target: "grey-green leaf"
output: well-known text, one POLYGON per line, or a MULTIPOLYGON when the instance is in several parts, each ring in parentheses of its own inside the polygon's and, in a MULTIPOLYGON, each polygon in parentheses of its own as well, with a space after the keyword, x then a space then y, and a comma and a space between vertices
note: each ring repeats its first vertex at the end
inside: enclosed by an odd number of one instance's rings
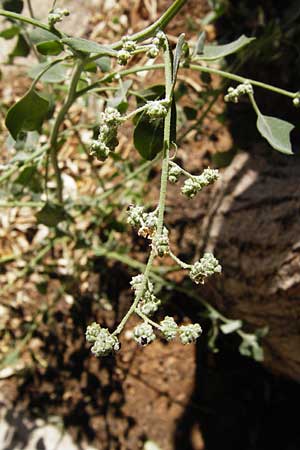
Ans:
POLYGON ((64 43, 72 49, 72 50, 88 54, 93 53, 99 54, 99 58, 101 55, 106 56, 114 56, 118 53, 110 47, 108 46, 101 45, 96 42, 95 42, 80 38, 66 38, 62 39, 63 44, 64 43))
POLYGON ((9 131, 15 140, 17 140, 17 137, 20 131, 32 131, 37 130, 41 127, 42 123, 48 112, 49 106, 49 102, 44 98, 39 95, 35 90, 30 91, 22 98, 15 104, 10 108, 7 114, 5 123, 9 131))
POLYGON ((294 125, 290 124, 290 123, 280 119, 273 117, 264 115, 259 112, 257 120, 257 127, 262 136, 266 139, 273 148, 285 154, 293 154, 292 147, 290 139, 290 132, 294 129, 294 125))
POLYGON ((203 49, 203 54, 197 56, 196 59, 205 60, 209 61, 210 60, 214 60, 222 58, 234 53, 240 50, 254 40, 256 38, 250 38, 244 35, 242 35, 236 40, 228 44, 222 45, 205 45, 203 49))
POLYGON ((182 54, 183 45, 185 41, 185 34, 181 34, 178 39, 174 54, 173 69, 173 75, 172 77, 173 87, 176 81, 177 74, 179 67, 180 61, 182 54))
POLYGON ((199 36, 198 40, 195 47, 195 55, 202 55, 203 53, 205 41, 206 39, 206 34, 204 30, 199 36))
MULTIPOLYGON (((67 69, 66 68, 63 64, 59 63, 52 67, 46 72, 44 74, 40 79, 40 81, 48 83, 59 83, 65 80, 66 78, 66 73, 67 69)), ((34 66, 28 71, 28 75, 33 79, 37 77, 49 64, 47 61, 46 63, 44 63, 38 64, 34 66)))

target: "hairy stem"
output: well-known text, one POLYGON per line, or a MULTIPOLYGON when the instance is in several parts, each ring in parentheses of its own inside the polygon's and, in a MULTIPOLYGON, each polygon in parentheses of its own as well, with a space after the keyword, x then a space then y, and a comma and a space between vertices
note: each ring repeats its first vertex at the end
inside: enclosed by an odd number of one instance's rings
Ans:
POLYGON ((227 78, 240 83, 243 83, 247 81, 254 86, 260 87, 291 98, 296 98, 299 96, 299 92, 294 93, 268 84, 251 79, 237 75, 217 69, 200 65, 191 64, 189 67, 194 70, 201 72, 219 75, 224 78, 227 78))
POLYGON ((50 139, 50 156, 51 160, 54 170, 56 179, 57 189, 57 198, 60 204, 63 202, 63 186, 60 169, 58 163, 58 139, 59 131, 60 127, 63 122, 66 115, 76 98, 76 92, 77 84, 79 80, 85 64, 84 60, 78 60, 73 72, 71 80, 67 97, 65 102, 58 114, 55 120, 51 134, 50 139))
MULTIPOLYGON (((166 98, 170 101, 167 115, 164 124, 164 143, 162 167, 160 192, 158 210, 158 215, 157 234, 159 235, 162 233, 164 217, 166 197, 168 177, 169 156, 170 142, 171 116, 172 77, 172 62, 167 39, 165 39, 166 43, 166 47, 164 53, 165 72, 166 92, 166 98)), ((153 246, 143 275, 143 280, 139 289, 131 306, 112 335, 117 335, 121 333, 130 316, 134 313, 136 308, 144 293, 152 268, 153 262, 156 256, 156 252, 153 246)))

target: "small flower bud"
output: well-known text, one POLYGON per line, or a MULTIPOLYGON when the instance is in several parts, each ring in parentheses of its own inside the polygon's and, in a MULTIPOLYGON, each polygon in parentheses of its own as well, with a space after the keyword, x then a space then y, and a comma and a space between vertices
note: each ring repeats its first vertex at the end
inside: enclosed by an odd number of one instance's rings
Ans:
POLYGON ((183 194, 190 198, 192 198, 206 186, 217 180, 219 176, 219 171, 215 169, 211 169, 209 168, 204 170, 202 174, 199 176, 192 176, 186 180, 181 190, 183 194))
POLYGON ((196 323, 194 324, 187 325, 185 326, 181 326, 179 329, 179 334, 181 342, 185 345, 191 343, 195 342, 197 338, 201 335, 202 331, 200 324, 196 323))
POLYGON ((105 356, 112 352, 118 351, 120 347, 117 337, 112 335, 107 328, 101 328, 100 325, 95 322, 88 326, 86 332, 86 337, 87 341, 94 344, 91 349, 91 352, 97 357, 101 356, 105 356))
POLYGON ((245 81, 244 83, 238 85, 235 89, 231 87, 228 88, 228 92, 224 99, 227 102, 231 102, 238 103, 239 97, 242 95, 248 94, 249 95, 253 95, 253 88, 250 82, 249 81, 245 81))
POLYGON ((103 142, 100 140, 94 140, 91 145, 90 150, 90 155, 95 157, 99 160, 101 161, 105 161, 109 155, 110 154, 110 150, 108 146, 103 142))
POLYGON ((216 273, 221 273, 222 269, 221 265, 220 265, 218 260, 215 258, 213 254, 209 253, 205 253, 203 257, 200 260, 193 264, 189 274, 190 278, 197 284, 203 284, 205 279, 206 278, 216 273))
POLYGON ((55 24, 62 21, 64 17, 69 15, 70 13, 69 11, 65 9, 56 8, 52 10, 51 10, 48 15, 48 23, 51 28, 54 27, 55 24))
POLYGON ((123 50, 127 51, 127 52, 131 53, 135 50, 136 50, 137 45, 135 41, 131 40, 129 36, 124 36, 122 39, 122 46, 123 50))
POLYGON ((300 98, 298 97, 297 97, 293 99, 293 105, 297 108, 299 108, 300 106, 300 98))
POLYGON ((166 116, 168 112, 167 106, 167 102, 164 100, 156 100, 154 101, 148 101, 147 104, 147 109, 146 111, 148 115, 149 115, 151 120, 154 120, 166 117, 166 116))
POLYGON ((143 322, 143 323, 135 327, 133 331, 133 337, 136 342, 143 346, 145 346, 152 342, 156 337, 153 331, 153 329, 151 325, 145 322, 143 322))
POLYGON ((117 56, 117 60, 119 65, 126 65, 131 58, 131 53, 126 50, 122 49, 118 51, 117 56))
POLYGON ((86 334, 86 339, 88 342, 93 343, 95 342, 100 332, 101 328, 99 324, 95 322, 92 323, 92 324, 87 327, 86 334))
POLYGON ((166 316, 160 323, 161 331, 166 340, 169 341, 175 338, 177 334, 178 330, 178 326, 175 321, 172 317, 166 316))
POLYGON ((180 176, 182 172, 179 166, 175 165, 173 165, 169 168, 168 177, 169 182, 174 183, 176 183, 179 179, 180 176))
POLYGON ((146 54, 148 57, 153 59, 157 57, 159 54, 159 47, 155 45, 151 45, 148 50, 146 54))
POLYGON ((157 236, 157 235, 154 236, 152 241, 152 245, 155 249, 157 255, 161 257, 169 253, 169 240, 168 235, 169 233, 166 227, 164 227, 161 234, 157 236))

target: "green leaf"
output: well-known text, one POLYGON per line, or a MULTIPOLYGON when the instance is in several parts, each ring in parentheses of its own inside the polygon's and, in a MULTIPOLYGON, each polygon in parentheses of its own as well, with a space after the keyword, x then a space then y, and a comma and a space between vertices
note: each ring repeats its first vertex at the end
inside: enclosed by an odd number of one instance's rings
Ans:
POLYGON ((36 216, 38 223, 43 224, 49 227, 54 227, 67 218, 64 208, 60 205, 53 203, 46 203, 44 207, 38 212, 37 212, 36 216))
MULTIPOLYGON (((59 63, 52 67, 41 77, 40 81, 48 83, 59 83, 65 80, 66 78, 66 73, 67 69, 66 68, 62 63, 59 63)), ((33 79, 35 79, 46 67, 50 63, 46 62, 44 63, 38 64, 34 66, 28 71, 28 75, 33 79)))
POLYGON ((31 191, 37 193, 41 192, 42 190, 41 178, 36 166, 37 165, 33 165, 26 167, 21 171, 19 175, 15 181, 15 184, 19 184, 23 186, 28 188, 31 191))
POLYGON ((244 35, 242 35, 236 40, 228 44, 224 45, 205 45, 203 49, 203 54, 197 56, 197 59, 206 60, 214 60, 222 58, 234 53, 238 51, 247 45, 256 38, 250 38, 244 35))
POLYGON ((183 50, 183 46, 185 42, 185 34, 181 34, 178 39, 174 54, 173 69, 172 82, 174 87, 176 81, 178 69, 179 69, 180 60, 182 55, 183 50))
MULTIPOLYGON (((149 116, 144 113, 142 113, 135 118, 136 125, 133 137, 135 147, 143 158, 147 160, 153 160, 156 156, 163 148, 164 121, 163 119, 152 121, 150 121, 149 116)), ((165 86, 161 85, 155 85, 145 90, 139 91, 137 97, 137 106, 139 107, 144 105, 148 101, 156 100, 165 98, 165 86)), ((172 106, 171 129, 171 141, 176 142, 176 105, 173 98, 172 106)))
POLYGON ((5 39, 8 40, 14 38, 18 33, 19 35, 20 27, 14 25, 0 32, 0 37, 5 39))
POLYGON ((55 56, 60 54, 64 49, 63 45, 58 41, 56 40, 50 40, 52 41, 48 41, 42 42, 37 44, 36 47, 39 53, 43 55, 53 55, 55 56))
POLYGON ((2 0, 1 4, 2 4, 3 9, 5 9, 5 10, 17 13, 21 13, 23 9, 24 5, 24 1, 22 0, 2 0))
POLYGON ((33 44, 38 44, 42 42, 53 41, 53 40, 58 41, 59 41, 59 37, 53 33, 49 32, 49 31, 38 28, 37 28, 30 31, 28 32, 30 39, 33 44))
POLYGON ((20 131, 32 131, 37 130, 41 127, 42 123, 48 112, 49 102, 39 95, 36 91, 33 90, 28 92, 25 96, 10 108, 7 114, 5 123, 8 129, 15 140, 17 140, 17 137, 20 131))
POLYGON ((111 107, 116 108, 122 113, 125 113, 127 109, 128 105, 127 98, 127 93, 132 84, 132 80, 126 80, 123 82, 122 80, 120 88, 116 91, 116 92, 113 98, 109 99, 107 103, 107 105, 111 107))
POLYGON ((288 122, 274 117, 264 115, 259 112, 257 119, 257 127, 262 136, 266 139, 273 148, 285 154, 293 154, 290 138, 290 133, 294 128, 294 126, 288 122))
POLYGON ((26 57, 30 52, 30 48, 25 38, 22 34, 19 34, 17 42, 15 47, 11 53, 10 53, 9 57, 12 59, 15 57, 26 57))
POLYGON ((114 56, 118 53, 110 47, 108 46, 101 45, 95 42, 80 38, 65 38, 61 40, 63 41, 62 42, 69 46, 72 50, 84 53, 99 53, 99 55, 104 54, 102 55, 110 56, 114 56))
POLYGON ((195 51, 194 54, 197 55, 201 55, 203 54, 204 46, 206 38, 206 33, 204 30, 199 36, 195 47, 195 51))
POLYGON ((241 328, 242 326, 242 321, 240 320, 233 320, 229 322, 221 325, 220 327, 221 331, 225 334, 229 334, 234 332, 241 328))
POLYGON ((111 67, 111 58, 106 56, 104 56, 95 60, 96 65, 98 66, 103 73, 109 72, 111 67))

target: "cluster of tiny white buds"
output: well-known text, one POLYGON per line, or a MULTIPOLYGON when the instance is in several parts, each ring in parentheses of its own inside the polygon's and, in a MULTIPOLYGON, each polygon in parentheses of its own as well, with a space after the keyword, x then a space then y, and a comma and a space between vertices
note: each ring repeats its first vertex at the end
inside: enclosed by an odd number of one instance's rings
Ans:
MULTIPOLYGON (((157 310, 161 302, 154 294, 154 287, 151 281, 147 280, 147 282, 143 292, 140 300, 137 306, 136 310, 142 313, 147 316, 154 314, 157 310)), ((131 283, 130 283, 136 295, 141 295, 140 289, 141 289, 144 278, 144 275, 140 274, 132 278, 131 283)))
POLYGON ((293 105, 297 108, 299 108, 300 106, 300 98, 298 97, 297 97, 293 99, 293 105))
POLYGON ((132 226, 138 228, 138 234, 146 238, 152 238, 156 232, 157 224, 157 213, 155 212, 145 213, 143 207, 139 206, 130 206, 128 210, 128 215, 127 222, 132 226))
POLYGON ((160 328, 161 332, 166 340, 169 341, 173 339, 177 336, 178 328, 178 326, 173 318, 169 316, 166 316, 160 323, 160 328))
POLYGON ((98 138, 92 142, 90 150, 90 154, 100 160, 103 161, 109 156, 110 152, 114 151, 118 143, 117 135, 118 127, 123 120, 121 115, 117 109, 109 107, 107 107, 105 111, 100 114, 100 118, 99 123, 100 128, 98 138))
POLYGON ((142 346, 145 346, 149 344, 153 341, 154 341, 156 337, 154 333, 153 328, 149 323, 143 322, 143 323, 135 327, 133 331, 133 337, 136 342, 142 346))
POLYGON ((119 341, 118 341, 117 337, 112 335, 107 328, 101 328, 101 326, 95 322, 87 327, 86 334, 86 339, 89 343, 93 343, 93 346, 91 348, 91 352, 97 357, 101 356, 105 356, 113 352, 117 352, 120 347, 119 341))
POLYGON ((180 167, 178 165, 172 164, 169 168, 168 175, 168 179, 170 183, 174 183, 178 182, 179 179, 182 173, 182 171, 180 167))
POLYGON ((194 324, 187 325, 185 326, 181 326, 179 329, 179 336, 181 341, 185 346, 185 344, 189 344, 195 342, 202 332, 202 328, 201 328, 200 324, 196 323, 194 324))
POLYGON ((149 116, 151 120, 162 119, 160 118, 165 118, 168 112, 169 101, 165 100, 155 100, 153 101, 148 101, 147 104, 146 112, 149 116))
POLYGON ((215 258, 213 254, 209 253, 205 253, 203 257, 198 261, 192 265, 189 274, 190 278, 197 284, 203 284, 206 278, 216 273, 221 273, 222 269, 221 265, 220 265, 218 260, 215 258))
POLYGON ((157 57, 159 55, 160 49, 165 47, 165 36, 163 32, 158 32, 156 36, 153 38, 146 54, 148 57, 153 59, 157 57))
POLYGON ((218 179, 219 177, 219 171, 216 169, 214 169, 206 168, 200 176, 192 176, 186 180, 181 190, 183 194, 190 198, 192 198, 206 186, 212 183, 218 179))
POLYGON ((162 233, 158 235, 157 236, 157 232, 154 236, 152 240, 152 246, 155 250, 156 254, 161 257, 162 257, 167 254, 169 254, 170 249, 169 248, 169 236, 168 238, 169 233, 167 228, 163 226, 162 233))
POLYGON ((137 46, 136 42, 131 39, 130 36, 124 36, 122 39, 122 48, 130 53, 135 51, 137 47, 137 46))
POLYGON ((228 102, 238 103, 239 97, 242 95, 248 94, 249 95, 253 95, 253 88, 250 82, 246 81, 245 82, 239 85, 235 88, 231 87, 228 88, 228 92, 224 99, 227 103, 228 102))
POLYGON ((69 16, 70 12, 69 11, 65 9, 56 8, 52 10, 51 9, 48 15, 48 23, 51 28, 53 28, 54 27, 56 23, 61 22, 65 16, 69 16))
POLYGON ((124 49, 122 49, 117 52, 117 60, 119 65, 126 65, 131 58, 132 56, 130 52, 124 49))

